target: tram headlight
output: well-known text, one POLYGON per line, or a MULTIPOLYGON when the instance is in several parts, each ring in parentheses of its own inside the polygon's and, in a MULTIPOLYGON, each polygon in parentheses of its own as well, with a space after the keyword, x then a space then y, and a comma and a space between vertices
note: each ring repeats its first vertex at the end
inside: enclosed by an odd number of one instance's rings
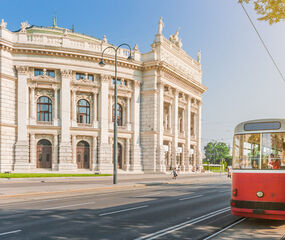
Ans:
POLYGON ((236 198, 237 194, 237 189, 236 188, 232 190, 234 191, 232 192, 233 196, 235 196, 236 198))
POLYGON ((256 193, 257 197, 262 198, 264 195, 265 194, 261 191, 259 191, 256 193))

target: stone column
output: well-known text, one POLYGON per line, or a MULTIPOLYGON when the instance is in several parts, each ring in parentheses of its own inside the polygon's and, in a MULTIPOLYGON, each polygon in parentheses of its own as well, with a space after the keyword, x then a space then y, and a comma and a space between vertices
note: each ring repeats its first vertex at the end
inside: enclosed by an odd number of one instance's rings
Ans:
POLYGON ((182 157, 181 161, 181 165, 180 168, 181 166, 181 171, 185 171, 185 144, 182 144, 182 150, 181 159, 182 157))
POLYGON ((169 117, 168 120, 168 128, 170 131, 171 133, 172 131, 172 106, 170 102, 168 112, 169 117))
POLYGON ((191 171, 192 169, 192 168, 189 163, 189 160, 191 156, 190 153, 191 155, 190 147, 191 149, 191 96, 188 96, 187 104, 186 119, 186 149, 185 153, 186 161, 186 171, 191 171))
POLYGON ((98 170, 97 167, 97 137, 93 136, 92 147, 92 165, 91 170, 94 171, 98 170))
POLYGON ((172 159, 172 144, 169 140, 168 145, 168 168, 165 170, 170 170, 170 166, 172 169, 172 161, 171 163, 172 159))
POLYGON ((37 115, 35 109, 36 111, 35 96, 35 87, 33 86, 31 86, 30 89, 31 90, 30 95, 30 123, 31 125, 35 125, 36 123, 37 115))
POLYGON ((76 135, 72 135, 72 163, 76 165, 77 165, 77 160, 76 162, 77 154, 77 148, 76 139, 76 135))
POLYGON ((31 133, 33 134, 30 134, 30 163, 31 169, 35 169, 36 168, 36 164, 37 158, 36 160, 37 154, 37 147, 36 143, 35 134, 31 133))
POLYGON ((77 126, 77 111, 76 96, 76 89, 72 89, 72 126, 77 126))
POLYGON ((54 109, 53 124, 54 126, 58 126, 58 90, 56 86, 54 89, 54 109))
POLYGON ((70 115, 70 100, 71 102, 70 93, 70 84, 72 73, 72 71, 67 69, 62 69, 61 72, 61 95, 60 93, 61 101, 61 136, 59 148, 59 170, 74 170, 76 169, 76 165, 72 162, 72 154, 70 130, 70 124, 71 120, 70 115))
POLYGON ((17 135, 17 141, 15 145, 15 158, 14 171, 24 171, 30 169, 29 162, 29 145, 27 129, 28 121, 29 116, 28 115, 28 88, 27 84, 28 66, 16 66, 17 71, 18 75, 17 84, 17 135))
POLYGON ((125 152, 126 169, 126 171, 130 171, 130 165, 131 167, 130 160, 130 139, 126 139, 125 152))
POLYGON ((158 133, 157 150, 156 168, 156 172, 164 172, 166 171, 165 162, 165 155, 163 145, 163 141, 164 129, 163 124, 164 104, 164 86, 161 82, 159 85, 158 83, 158 95, 157 93, 158 98, 157 103, 158 103, 158 107, 157 111, 158 115, 157 120, 157 131, 158 133))
POLYGON ((131 109, 132 115, 132 122, 133 140, 131 148, 132 160, 131 170, 134 171, 142 171, 141 157, 140 136, 140 82, 138 81, 134 81, 134 85, 132 99, 132 111, 131 109))
POLYGON ((112 76, 106 75, 101 75, 101 90, 99 94, 99 105, 100 105, 99 109, 100 115, 99 113, 100 131, 100 137, 98 143, 98 168, 101 172, 108 173, 106 172, 112 173, 113 171, 112 157, 112 144, 111 146, 108 142, 109 116, 109 90, 109 82, 112 78, 112 76))
POLYGON ((54 135, 53 136, 53 155, 52 170, 54 171, 58 171, 58 135, 56 134, 54 135))
POLYGON ((197 134, 197 159, 198 165, 200 170, 202 170, 203 167, 202 164, 201 145, 201 120, 202 106, 201 102, 199 102, 199 106, 197 119, 198 123, 197 122, 198 127, 197 134))
POLYGON ((131 109, 130 98, 127 98, 127 112, 126 110, 127 113, 126 118, 126 122, 128 130, 131 130, 129 129, 130 123, 130 115, 131 109))
POLYGON ((178 92, 176 89, 175 93, 173 107, 173 120, 172 124, 173 134, 172 149, 172 166, 173 168, 177 168, 176 160, 176 156, 178 145, 178 92))
POLYGON ((97 92, 93 92, 93 127, 96 127, 97 125, 97 92))

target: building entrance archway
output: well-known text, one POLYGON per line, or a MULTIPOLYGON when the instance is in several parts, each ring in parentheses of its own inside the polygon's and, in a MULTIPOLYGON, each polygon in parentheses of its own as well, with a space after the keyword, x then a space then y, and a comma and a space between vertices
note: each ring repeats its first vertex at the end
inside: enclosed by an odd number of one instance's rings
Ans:
POLYGON ((37 168, 51 168, 52 166, 52 146, 51 142, 45 139, 41 139, 43 140, 38 141, 37 146, 37 168))
POLYGON ((90 147, 88 142, 82 140, 77 145, 76 157, 78 170, 79 169, 89 169, 90 167, 90 147))

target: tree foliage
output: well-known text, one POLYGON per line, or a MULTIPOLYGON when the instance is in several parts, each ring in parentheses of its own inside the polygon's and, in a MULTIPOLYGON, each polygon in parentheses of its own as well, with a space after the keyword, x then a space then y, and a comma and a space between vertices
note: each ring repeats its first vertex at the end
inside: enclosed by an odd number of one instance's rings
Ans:
POLYGON ((238 0, 240 4, 241 3, 252 3, 254 4, 254 8, 257 13, 257 14, 261 15, 261 17, 257 19, 263 21, 268 21, 270 25, 271 24, 279 22, 285 19, 285 0, 238 0))
POLYGON ((211 141, 213 142, 209 142, 204 148, 206 159, 208 161, 211 163, 217 164, 221 163, 222 160, 227 161, 227 165, 231 165, 231 161, 230 150, 226 143, 222 142, 211 141))

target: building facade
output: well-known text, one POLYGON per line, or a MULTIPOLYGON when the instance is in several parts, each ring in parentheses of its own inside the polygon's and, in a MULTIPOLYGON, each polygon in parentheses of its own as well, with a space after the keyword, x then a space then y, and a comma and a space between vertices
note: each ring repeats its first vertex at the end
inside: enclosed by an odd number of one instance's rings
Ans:
MULTIPOLYGON (((19 172, 68 171, 78 172, 99 171, 103 173, 112 172, 113 167, 112 158, 114 107, 114 52, 107 50, 104 55, 105 67, 99 66, 103 50, 110 45, 105 36, 101 40, 56 26, 50 27, 31 26, 26 22, 22 23, 19 31, 12 32, 7 29, 7 24, 2 19, 0 26, 0 172, 10 171, 19 172)), ((201 166, 201 118, 202 94, 207 89, 201 82, 200 52, 195 61, 182 50, 182 43, 178 36, 178 31, 167 40, 162 34, 163 24, 161 19, 158 25, 158 31, 153 42, 151 52, 141 53, 136 45, 132 51, 121 48, 118 52, 118 163, 119 172, 164 172, 175 167, 180 167, 182 171, 191 171, 201 166), (133 61, 127 59, 131 52, 133 61)))

